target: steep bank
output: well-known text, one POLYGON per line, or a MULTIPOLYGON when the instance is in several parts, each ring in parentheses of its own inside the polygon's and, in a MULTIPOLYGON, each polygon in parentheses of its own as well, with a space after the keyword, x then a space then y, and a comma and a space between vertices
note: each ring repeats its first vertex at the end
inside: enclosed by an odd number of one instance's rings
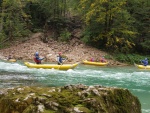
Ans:
MULTIPOLYGON (((47 62, 56 62, 56 55, 61 51, 64 55, 68 57, 68 60, 65 62, 68 63, 80 62, 85 59, 90 59, 92 56, 95 60, 99 60, 101 56, 108 56, 109 54, 105 52, 92 47, 87 46, 79 40, 77 39, 73 39, 69 42, 59 42, 52 39, 48 39, 50 40, 46 43, 42 43, 44 42, 41 40, 43 37, 43 33, 37 33, 35 34, 34 34, 24 42, 17 42, 15 43, 9 48, 4 49, 0 50, 0 58, 3 59, 7 57, 10 54, 15 58, 19 60, 27 61, 29 60, 33 60, 33 56, 36 51, 38 51, 39 52, 41 57, 47 56, 46 57, 48 58, 44 61, 47 62), (50 57, 49 54, 52 54, 50 57)), ((117 66, 127 65, 113 60, 111 59, 106 59, 109 61, 110 65, 119 65, 117 66)))
POLYGON ((14 88, 10 89, 0 90, 0 113, 141 113, 141 106, 139 101, 137 97, 133 96, 127 89, 111 88, 109 88, 101 86, 87 86, 80 84, 78 85, 70 85, 62 87, 51 87, 47 88, 39 87, 22 87, 14 88))

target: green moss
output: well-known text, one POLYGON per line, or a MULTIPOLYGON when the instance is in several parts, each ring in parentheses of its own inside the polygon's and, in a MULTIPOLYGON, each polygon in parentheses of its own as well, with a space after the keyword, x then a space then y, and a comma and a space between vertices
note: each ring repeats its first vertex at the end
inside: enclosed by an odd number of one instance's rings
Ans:
POLYGON ((91 113, 91 112, 88 108, 84 107, 78 107, 80 111, 83 111, 85 113, 91 113))
POLYGON ((78 105, 75 106, 77 107, 83 107, 83 105, 82 104, 78 104, 78 105))
POLYGON ((42 113, 56 113, 56 111, 50 110, 44 110, 44 112, 42 113))
POLYGON ((9 113, 13 111, 15 113, 30 113, 37 112, 37 105, 41 104, 45 107, 44 112, 45 113, 71 113, 74 108, 76 107, 80 110, 85 112, 86 113, 98 113, 96 112, 105 113, 141 113, 140 109, 140 103, 137 97, 133 96, 128 90, 120 89, 107 88, 100 91, 100 96, 93 94, 95 93, 89 92, 90 94, 86 96, 78 96, 78 92, 83 92, 81 91, 86 90, 87 87, 84 89, 74 87, 70 88, 63 87, 59 92, 58 88, 52 88, 28 87, 21 88, 16 88, 12 90, 9 90, 7 95, 3 95, 0 100, 0 113, 9 113), (55 107, 55 104, 52 103, 57 103, 55 107), (135 103, 134 105, 131 103, 135 103), (30 98, 25 98, 28 97, 30 98))
POLYGON ((32 104, 28 106, 23 112, 24 113, 32 113, 37 110, 37 107, 32 104))
POLYGON ((64 90, 60 93, 53 92, 51 95, 52 95, 52 99, 56 101, 54 102, 59 102, 60 106, 59 107, 60 109, 65 111, 66 112, 67 112, 66 109, 67 108, 63 106, 71 107, 69 108, 73 107, 73 106, 78 104, 80 99, 77 95, 76 97, 76 92, 68 91, 69 90, 64 90))

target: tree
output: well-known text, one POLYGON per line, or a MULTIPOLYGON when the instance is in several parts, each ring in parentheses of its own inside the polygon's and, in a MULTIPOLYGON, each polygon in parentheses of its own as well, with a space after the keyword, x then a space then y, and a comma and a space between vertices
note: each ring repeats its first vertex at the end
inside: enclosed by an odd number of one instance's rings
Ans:
POLYGON ((60 33, 61 29, 62 28, 63 28, 66 21, 67 21, 68 11, 68 5, 67 5, 69 1, 70 0, 43 0, 45 1, 41 0, 37 0, 34 2, 29 2, 26 6, 26 10, 27 14, 31 15, 31 20, 35 28, 39 27, 40 28, 44 28, 42 29, 46 30, 50 29, 53 30, 54 34, 54 38, 56 38, 57 39, 60 33))
POLYGON ((136 33, 136 32, 132 26, 133 24, 133 19, 127 11, 125 5, 126 5, 126 1, 124 0, 120 0, 116 1, 112 0, 81 0, 80 3, 79 7, 81 12, 83 15, 83 19, 85 22, 85 32, 84 37, 83 39, 87 41, 87 43, 94 45, 99 48, 105 48, 108 50, 124 52, 130 52, 134 46, 133 38, 135 37, 136 33))
POLYGON ((150 35, 150 29, 149 31, 150 27, 150 4, 149 0, 134 0, 132 1, 128 0, 127 3, 127 8, 133 18, 135 18, 136 22, 135 20, 134 27, 137 29, 138 33, 136 41, 135 39, 136 45, 136 49, 137 51, 142 53, 149 54, 150 52, 150 37, 149 39, 150 35))
POLYGON ((0 35, 4 40, 7 36, 10 41, 12 41, 14 38, 19 37, 23 37, 28 35, 29 34, 29 30, 27 28, 27 23, 26 23, 28 20, 28 15, 25 14, 23 10, 23 5, 21 1, 19 0, 4 0, 1 4, 1 11, 0 15, 2 16, 0 16, 1 24, 0 35))

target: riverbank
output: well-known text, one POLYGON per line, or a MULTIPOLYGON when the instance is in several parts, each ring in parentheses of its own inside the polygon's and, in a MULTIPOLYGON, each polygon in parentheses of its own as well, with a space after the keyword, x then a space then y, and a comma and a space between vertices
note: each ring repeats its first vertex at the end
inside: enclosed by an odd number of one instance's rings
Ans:
POLYGON ((56 57, 58 53, 58 52, 62 52, 62 54, 66 56, 69 59, 64 63, 71 63, 80 62, 83 60, 93 58, 96 60, 99 60, 101 56, 110 56, 111 58, 112 59, 107 59, 109 63, 109 65, 114 66, 123 66, 127 65, 114 60, 113 59, 108 53, 97 49, 86 45, 79 40, 74 38, 68 42, 59 42, 52 39, 49 39, 47 43, 45 43, 42 41, 43 35, 43 33, 36 33, 31 36, 31 37, 26 39, 21 42, 20 41, 13 43, 11 47, 3 49, 0 50, 0 58, 2 59, 6 59, 8 55, 12 55, 12 57, 19 60, 28 61, 33 61, 34 54, 37 50, 39 53, 41 58, 42 57, 46 57, 46 59, 42 62, 56 62, 56 57), (52 55, 49 55, 50 54, 52 55))

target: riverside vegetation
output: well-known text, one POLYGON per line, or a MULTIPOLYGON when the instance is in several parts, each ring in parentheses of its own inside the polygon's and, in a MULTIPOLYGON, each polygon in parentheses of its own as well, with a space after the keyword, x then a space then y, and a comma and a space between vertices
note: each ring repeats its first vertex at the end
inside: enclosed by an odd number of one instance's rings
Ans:
MULTIPOLYGON (((132 63, 135 62, 139 63, 139 58, 143 59, 145 57, 149 58, 150 49, 149 28, 150 23, 149 19, 150 13, 150 4, 149 0, 133 0, 135 1, 128 0, 112 1, 102 0, 98 1, 78 0, 45 0, 44 2, 41 0, 23 0, 25 1, 17 0, 9 0, 5 1, 1 0, 0 5, 1 12, 0 13, 0 47, 3 48, 7 47, 11 45, 12 41, 23 40, 27 40, 31 33, 39 32, 39 31, 44 33, 43 38, 43 42, 46 43, 52 38, 57 41, 66 42, 74 38, 81 40, 88 45, 108 52, 115 57, 112 57, 122 62, 132 63)), ((107 58, 111 58, 108 55, 107 58)))

